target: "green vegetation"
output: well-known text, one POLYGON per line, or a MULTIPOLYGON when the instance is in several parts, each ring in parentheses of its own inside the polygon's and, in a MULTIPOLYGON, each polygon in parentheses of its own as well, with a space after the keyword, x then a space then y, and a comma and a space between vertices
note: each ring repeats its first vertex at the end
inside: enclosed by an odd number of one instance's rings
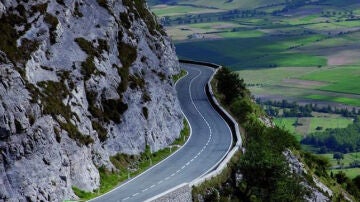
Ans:
POLYGON ((81 134, 77 128, 74 124, 72 120, 73 114, 69 105, 64 105, 63 100, 69 96, 69 92, 65 84, 65 80, 58 82, 49 81, 37 83, 42 88, 42 92, 38 92, 43 106, 43 113, 51 115, 54 119, 58 121, 60 127, 68 133, 69 137, 77 141, 78 144, 83 145, 89 145, 95 141, 90 136, 81 134), (58 116, 62 116, 65 120, 64 122, 61 118, 60 120, 58 116))
POLYGON ((341 171, 345 173, 348 177, 352 179, 359 175, 360 167, 360 152, 356 152, 354 153, 346 153, 348 154, 338 153, 318 154, 318 155, 328 159, 331 165, 331 169, 329 169, 329 173, 333 172, 334 174, 339 172, 341 171), (340 158, 335 158, 336 156, 334 155, 339 154, 340 154, 340 158))
POLYGON ((51 44, 57 43, 56 42, 56 28, 59 23, 58 19, 54 16, 48 13, 47 12, 44 18, 44 21, 51 26, 49 27, 50 35, 50 40, 51 44))
MULTIPOLYGON (((28 26, 25 16, 19 16, 15 14, 10 14, 8 15, 2 15, 0 22, 0 33, 1 31, 0 40, 0 50, 4 52, 10 61, 14 63, 20 62, 23 63, 29 59, 30 59, 30 54, 35 51, 38 47, 39 43, 36 41, 32 41, 24 37, 21 41, 21 46, 18 48, 17 43, 18 38, 23 34, 15 29, 15 25, 20 26, 24 26, 27 30, 28 26)), ((7 61, 0 61, 5 63, 7 61)))
POLYGON ((193 195, 196 201, 198 193, 202 195, 206 198, 210 196, 209 200, 236 199, 241 199, 245 201, 284 201, 288 200, 295 201, 303 201, 306 191, 300 184, 301 179, 290 174, 288 165, 282 152, 289 148, 296 149, 300 148, 298 141, 288 132, 278 127, 273 128, 264 126, 257 118, 265 114, 250 99, 250 95, 246 88, 238 87, 239 91, 233 90, 234 94, 227 93, 227 91, 220 91, 226 86, 236 86, 244 81, 238 79, 233 80, 234 73, 231 73, 228 69, 218 71, 215 77, 216 81, 213 83, 217 92, 225 92, 220 95, 220 100, 245 129, 246 133, 245 141, 246 153, 237 160, 231 164, 229 169, 219 177, 204 184, 199 188, 194 188, 193 195), (233 177, 239 170, 243 176, 242 182, 237 182, 233 177))
POLYGON ((261 96, 270 99, 279 99, 290 98, 307 102, 316 101, 324 101, 332 105, 339 103, 350 105, 359 106, 359 91, 356 80, 359 75, 358 67, 360 59, 357 57, 360 53, 356 47, 360 44, 358 27, 360 21, 356 13, 360 10, 355 1, 343 2, 328 0, 322 0, 320 4, 313 1, 284 1, 280 4, 261 1, 242 1, 236 0, 227 2, 221 1, 178 1, 154 1, 150 3, 157 12, 165 16, 161 21, 167 26, 168 34, 176 40, 177 52, 180 58, 200 60, 206 60, 228 66, 233 70, 239 70, 239 74, 249 84, 256 84, 248 88, 257 96, 261 96), (198 12, 191 15, 182 14, 176 11, 177 6, 193 7, 198 12), (207 11, 209 5, 217 11, 207 11), (168 5, 155 6, 161 2, 168 5), (180 3, 172 7, 173 2, 180 3), (343 93, 340 97, 337 93, 343 93))
POLYGON ((89 105, 88 109, 93 116, 93 117, 97 119, 101 122, 105 122, 108 123, 112 121, 116 123, 121 123, 121 115, 128 109, 128 105, 127 104, 123 102, 121 98, 117 99, 108 99, 102 98, 101 100, 101 104, 102 108, 100 108, 96 105, 96 101, 98 97, 98 93, 91 91, 86 91, 86 97, 89 105))
POLYGON ((251 38, 260 37, 264 35, 264 33, 256 30, 251 30, 249 31, 239 31, 237 32, 233 31, 225 32, 218 34, 222 37, 227 38, 251 38))
MULTIPOLYGON (((300 150, 299 143, 289 132, 278 127, 270 128, 265 127, 257 118, 263 116, 263 112, 252 102, 248 102, 248 106, 243 107, 239 107, 240 111, 232 111, 231 104, 225 105, 245 129, 246 133, 245 142, 246 153, 237 160, 231 163, 227 169, 219 176, 193 189, 193 198, 197 201, 199 193, 205 200, 213 201, 239 199, 243 201, 303 201, 309 190, 300 185, 302 181, 306 181, 312 185, 314 184, 313 179, 314 175, 334 191, 334 198, 341 200, 345 191, 341 186, 347 189, 353 196, 358 197, 358 189, 353 186, 355 183, 350 180, 339 181, 338 177, 328 174, 327 170, 330 164, 327 158, 314 155, 300 150), (307 174, 299 175, 292 175, 289 171, 288 163, 285 160, 282 152, 289 147, 295 156, 305 163, 307 174), (237 173, 241 173, 243 177, 241 181, 236 181, 235 177, 237 173)), ((224 95, 219 95, 219 92, 214 92, 224 105, 224 95)), ((232 102, 238 102, 238 99, 242 100, 250 98, 248 96, 242 97, 238 94, 239 97, 232 102)), ((213 89, 222 81, 212 81, 213 89)))
POLYGON ((122 68, 118 68, 118 72, 121 78, 121 82, 118 87, 118 91, 120 95, 121 94, 127 90, 129 79, 129 75, 130 67, 137 57, 137 52, 136 48, 128 44, 124 43, 120 41, 119 43, 118 41, 118 50, 119 54, 118 56, 123 66, 122 68))
POLYGON ((186 71, 182 69, 180 72, 180 73, 177 74, 172 76, 172 79, 174 83, 175 83, 180 79, 186 75, 188 73, 186 71))
POLYGON ((75 6, 74 10, 73 15, 79 18, 83 17, 83 14, 80 10, 80 6, 79 2, 75 2, 75 6))
POLYGON ((110 160, 117 169, 117 171, 108 171, 105 167, 101 167, 98 169, 100 174, 100 188, 91 192, 87 192, 80 189, 76 187, 72 187, 75 194, 80 198, 84 200, 88 200, 95 197, 103 194, 109 191, 115 187, 129 178, 132 178, 140 174, 152 166, 158 163, 163 160, 177 150, 179 145, 183 145, 190 134, 189 126, 186 120, 184 118, 184 127, 181 132, 179 138, 173 142, 174 147, 170 146, 173 149, 167 148, 152 153, 148 144, 144 151, 138 155, 134 155, 118 154, 114 156, 110 157, 110 160))
POLYGON ((79 46, 88 56, 85 61, 81 63, 81 68, 82 66, 81 72, 85 79, 86 80, 90 79, 92 74, 95 72, 96 68, 95 64, 94 63, 94 57, 100 57, 101 51, 97 50, 92 44, 91 42, 83 38, 76 38, 75 41, 79 46))
POLYGON ((356 151, 360 151, 360 141, 359 137, 360 129, 360 123, 358 119, 354 119, 354 123, 345 128, 341 128, 329 129, 322 132, 316 132, 309 136, 308 136, 302 140, 302 143, 315 146, 321 148, 321 153, 325 153, 328 151, 336 151, 344 153, 352 152, 356 151))
POLYGON ((329 84, 325 86, 320 88, 320 89, 330 91, 331 91, 354 94, 360 94, 360 87, 357 83, 359 79, 360 73, 360 67, 358 66, 344 66, 340 67, 330 68, 324 70, 313 72, 309 74, 307 74, 301 77, 301 79, 308 80, 320 81, 324 82, 328 82, 329 84))
POLYGON ((353 122, 350 118, 338 117, 307 117, 301 118, 293 117, 289 117, 287 118, 278 118, 274 119, 275 124, 280 127, 283 127, 290 132, 296 136, 296 137, 299 141, 305 136, 309 134, 317 132, 324 131, 327 129, 341 128, 345 128, 353 122))
POLYGON ((345 174, 348 178, 353 179, 357 177, 358 175, 359 177, 360 169, 360 168, 349 168, 345 169, 333 169, 330 171, 334 173, 332 174, 336 174, 341 172, 345 173, 345 174))
POLYGON ((261 37, 239 38, 234 38, 205 41, 199 41, 191 42, 191 47, 189 42, 181 43, 180 42, 176 44, 178 54, 184 58, 190 58, 198 60, 209 60, 209 62, 213 62, 230 66, 234 69, 256 67, 261 67, 265 68, 272 67, 300 67, 323 66, 327 64, 326 59, 318 56, 305 53, 295 53, 289 50, 292 47, 302 43, 307 44, 315 42, 317 39, 308 40, 307 36, 293 37, 284 38, 274 36, 276 37, 261 37))
POLYGON ((288 131, 292 134, 295 135, 296 138, 299 142, 302 138, 302 135, 297 132, 296 131, 296 124, 297 118, 276 118, 274 121, 275 124, 280 127, 283 127, 283 129, 288 131))
POLYGON ((130 11, 130 12, 135 14, 135 18, 141 18, 145 23, 148 28, 149 32, 153 35, 158 35, 158 32, 163 35, 167 35, 166 34, 162 27, 157 21, 156 19, 151 12, 147 9, 145 0, 134 0, 136 1, 128 0, 124 0, 123 3, 124 5, 129 7, 130 11))
POLYGON ((342 97, 331 96, 327 95, 319 95, 313 94, 315 95, 309 95, 304 97, 307 98, 315 100, 322 100, 334 102, 338 103, 342 103, 347 104, 353 106, 360 106, 360 100, 358 99, 342 97))
POLYGON ((189 124, 186 120, 186 119, 183 120, 183 124, 184 126, 180 133, 180 136, 171 144, 175 146, 177 145, 181 145, 185 144, 185 143, 189 137, 190 135, 190 128, 189 124))
POLYGON ((156 15, 160 17, 167 16, 174 16, 183 14, 196 13, 202 13, 215 12, 219 12, 218 10, 214 9, 206 9, 197 7, 181 5, 182 6, 176 5, 174 6, 162 6, 154 7, 151 9, 156 15))

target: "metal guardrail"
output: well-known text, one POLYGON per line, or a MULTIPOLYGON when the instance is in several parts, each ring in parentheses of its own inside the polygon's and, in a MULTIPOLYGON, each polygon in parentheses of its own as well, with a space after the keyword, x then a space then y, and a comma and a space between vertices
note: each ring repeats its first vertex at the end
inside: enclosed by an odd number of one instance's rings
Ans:
POLYGON ((212 81, 218 70, 222 68, 222 66, 217 64, 200 61, 184 60, 179 60, 180 63, 190 64, 201 65, 209 67, 216 69, 206 85, 205 90, 210 102, 213 107, 222 117, 226 121, 230 128, 234 139, 237 141, 236 142, 232 149, 226 154, 226 156, 217 167, 216 169, 205 175, 201 177, 196 179, 189 183, 190 186, 197 186, 206 181, 218 175, 222 172, 236 152, 242 147, 242 141, 240 133, 239 126, 235 119, 221 106, 214 95, 210 81, 212 81))
POLYGON ((213 79, 218 70, 222 68, 222 66, 217 64, 200 61, 184 60, 179 60, 180 63, 200 65, 210 67, 216 69, 206 85, 205 90, 210 102, 213 107, 222 117, 226 121, 230 128, 232 133, 233 138, 236 139, 235 144, 231 150, 227 153, 225 158, 219 163, 215 170, 212 171, 205 175, 198 178, 187 184, 182 184, 176 187, 172 188, 165 192, 149 199, 146 201, 157 201, 161 197, 167 194, 171 194, 175 190, 181 188, 185 186, 197 186, 210 179, 220 174, 224 170, 231 159, 235 154, 242 146, 242 141, 238 124, 234 118, 220 105, 215 97, 210 83, 213 79))

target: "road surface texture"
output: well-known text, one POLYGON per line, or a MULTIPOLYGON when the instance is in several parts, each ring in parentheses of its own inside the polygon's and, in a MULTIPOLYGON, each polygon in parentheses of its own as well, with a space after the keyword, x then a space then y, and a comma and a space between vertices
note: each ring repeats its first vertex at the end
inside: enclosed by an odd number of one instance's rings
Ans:
POLYGON ((192 133, 189 140, 182 148, 162 162, 156 165, 141 175, 121 185, 110 192, 91 201, 121 202, 122 201, 142 201, 162 193, 171 188, 183 183, 188 183, 212 170, 224 157, 230 148, 232 143, 232 135, 229 127, 219 114, 213 108, 209 102, 205 92, 205 86, 212 74, 214 70, 204 66, 186 64, 182 64, 182 68, 188 72, 188 75, 176 83, 176 88, 181 107, 190 124, 192 133))

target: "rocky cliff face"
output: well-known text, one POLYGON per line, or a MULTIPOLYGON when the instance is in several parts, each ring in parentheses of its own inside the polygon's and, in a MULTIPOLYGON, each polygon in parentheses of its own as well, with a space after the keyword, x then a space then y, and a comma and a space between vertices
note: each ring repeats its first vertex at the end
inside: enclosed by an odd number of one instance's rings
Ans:
POLYGON ((56 201, 76 197, 71 189, 72 185, 89 192, 99 187, 99 174, 97 168, 101 166, 113 168, 108 158, 118 153, 136 154, 144 150, 147 144, 154 151, 164 147, 173 141, 179 134, 182 127, 182 116, 170 76, 179 72, 179 66, 172 45, 142 0, 36 0, 28 1, 0 0, 0 173, 0 200, 14 199, 36 201, 56 201))

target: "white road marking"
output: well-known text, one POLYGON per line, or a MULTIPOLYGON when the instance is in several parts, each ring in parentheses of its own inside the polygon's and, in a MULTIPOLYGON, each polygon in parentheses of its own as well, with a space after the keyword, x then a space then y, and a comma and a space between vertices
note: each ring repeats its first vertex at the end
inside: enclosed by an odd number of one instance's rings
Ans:
POLYGON ((131 197, 127 197, 123 199, 123 201, 127 200, 131 197))
POLYGON ((154 183, 152 186, 149 187, 151 188, 155 187, 154 183))
POLYGON ((160 184, 164 181, 162 180, 157 183, 160 184))
POLYGON ((138 195, 140 193, 136 193, 132 195, 134 197, 138 195))
POLYGON ((148 190, 148 188, 147 188, 143 190, 141 191, 144 192, 148 190))
POLYGON ((170 175, 172 176, 170 177, 172 177, 176 174, 174 173, 170 175))

